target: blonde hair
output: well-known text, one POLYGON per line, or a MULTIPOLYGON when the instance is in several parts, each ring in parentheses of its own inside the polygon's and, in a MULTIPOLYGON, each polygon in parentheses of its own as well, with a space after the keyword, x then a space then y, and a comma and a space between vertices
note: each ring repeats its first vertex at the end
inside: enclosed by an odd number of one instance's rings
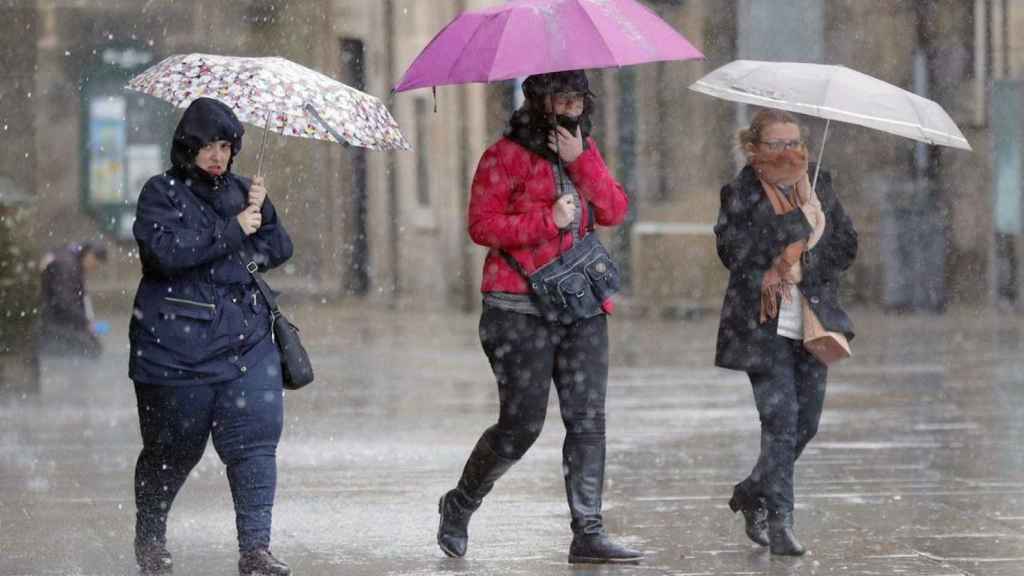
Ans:
POLYGON ((800 127, 800 136, 807 140, 807 129, 802 126, 796 116, 785 111, 772 108, 766 108, 761 110, 752 118, 750 127, 740 129, 736 134, 736 146, 743 157, 749 156, 748 146, 752 146, 761 141, 761 135, 771 126, 778 124, 795 124, 800 127))

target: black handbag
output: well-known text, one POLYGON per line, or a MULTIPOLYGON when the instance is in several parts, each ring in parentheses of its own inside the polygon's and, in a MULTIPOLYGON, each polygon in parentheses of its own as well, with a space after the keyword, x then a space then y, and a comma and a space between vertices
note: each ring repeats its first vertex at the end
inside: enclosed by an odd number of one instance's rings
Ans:
POLYGON ((532 301, 548 321, 569 325, 579 320, 594 317, 603 313, 602 303, 620 290, 621 282, 619 269, 594 232, 593 207, 589 208, 588 234, 574 242, 572 246, 550 262, 528 275, 519 262, 504 250, 500 252, 511 267, 527 279, 531 292, 532 301))
POLYGON ((301 342, 299 329, 288 320, 279 309, 276 298, 264 279, 258 271, 258 266, 255 262, 251 261, 245 265, 270 308, 272 321, 272 336, 280 351, 281 367, 284 388, 291 390, 298 390, 314 381, 314 372, 307 352, 301 342))

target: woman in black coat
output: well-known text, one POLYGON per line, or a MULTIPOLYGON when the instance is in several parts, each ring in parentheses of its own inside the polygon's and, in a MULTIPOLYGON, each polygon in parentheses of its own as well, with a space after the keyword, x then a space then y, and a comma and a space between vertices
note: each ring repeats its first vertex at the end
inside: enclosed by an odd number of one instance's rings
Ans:
POLYGON ((755 115, 749 128, 740 132, 739 143, 748 161, 734 181, 722 187, 720 213, 715 229, 718 254, 731 273, 721 315, 716 352, 716 366, 748 372, 761 422, 761 453, 752 473, 735 487, 729 507, 744 514, 747 535, 758 544, 769 547, 774 555, 801 555, 806 551, 793 534, 794 464, 817 430, 825 397, 827 367, 803 347, 803 303, 808 305, 825 329, 853 338, 852 323, 838 302, 839 275, 851 265, 857 253, 857 232, 832 188, 829 173, 821 172, 816 188, 811 190, 803 132, 794 115, 775 110, 764 110, 755 115))
POLYGON ((247 267, 264 270, 281 265, 292 256, 292 243, 269 198, 261 178, 250 180, 230 172, 240 148, 244 129, 231 109, 219 101, 200 97, 184 113, 174 134, 171 170, 151 178, 141 190, 133 232, 138 243, 143 275, 136 294, 130 329, 130 376, 135 386, 143 445, 135 471, 137 518, 135 544, 136 559, 143 574, 168 574, 172 568, 165 538, 167 517, 175 496, 203 454, 209 437, 225 465, 235 507, 241 575, 288 575, 289 567, 269 553, 271 515, 276 485, 276 449, 283 427, 283 386, 278 349, 272 339, 270 312, 247 267))

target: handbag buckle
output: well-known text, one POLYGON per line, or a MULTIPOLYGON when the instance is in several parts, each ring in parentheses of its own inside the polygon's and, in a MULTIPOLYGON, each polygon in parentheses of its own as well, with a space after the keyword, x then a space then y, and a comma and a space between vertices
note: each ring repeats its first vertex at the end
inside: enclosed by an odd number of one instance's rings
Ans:
POLYGON ((258 270, 258 266, 254 261, 250 261, 246 266, 246 270, 251 274, 255 274, 258 270))

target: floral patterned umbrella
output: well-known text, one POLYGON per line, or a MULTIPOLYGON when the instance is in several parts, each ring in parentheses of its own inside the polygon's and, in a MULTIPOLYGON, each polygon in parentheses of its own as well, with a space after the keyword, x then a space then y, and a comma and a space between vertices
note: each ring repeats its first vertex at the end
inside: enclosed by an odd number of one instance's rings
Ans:
POLYGON ((196 98, 207 97, 218 99, 232 108, 240 120, 284 135, 332 141, 377 150, 408 150, 410 146, 399 130, 398 125, 386 108, 377 98, 286 59, 274 57, 238 57, 194 53, 169 57, 130 80, 127 88, 165 100, 183 109, 196 98))

